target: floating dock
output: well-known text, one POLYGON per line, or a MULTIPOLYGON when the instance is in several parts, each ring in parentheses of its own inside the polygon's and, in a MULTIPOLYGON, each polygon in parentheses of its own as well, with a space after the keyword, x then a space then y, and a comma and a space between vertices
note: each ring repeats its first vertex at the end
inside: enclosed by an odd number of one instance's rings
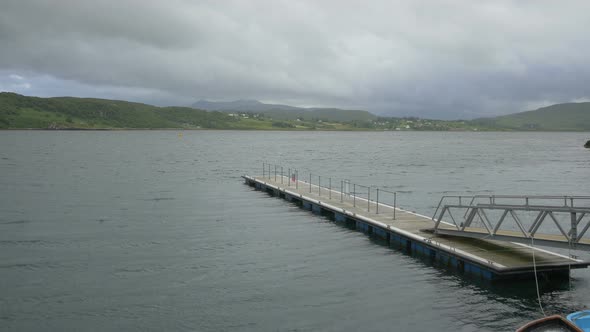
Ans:
POLYGON ((486 280, 520 279, 533 277, 535 272, 548 280, 557 277, 567 277, 572 269, 586 268, 590 263, 536 247, 520 243, 461 237, 433 233, 435 223, 432 218, 402 209, 394 205, 389 205, 370 199, 370 190, 368 198, 362 198, 340 191, 306 182, 291 177, 276 176, 243 176, 246 184, 260 190, 294 203, 314 213, 327 216, 335 221, 365 233, 382 239, 388 243, 390 247, 397 248, 413 255, 421 256, 431 261, 438 266, 486 280))

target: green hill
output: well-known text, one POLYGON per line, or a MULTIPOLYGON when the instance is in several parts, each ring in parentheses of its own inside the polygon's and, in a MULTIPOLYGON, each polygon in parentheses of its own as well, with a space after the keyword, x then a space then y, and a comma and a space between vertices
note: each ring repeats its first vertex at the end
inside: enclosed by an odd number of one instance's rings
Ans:
MULTIPOLYGON (((189 107, 160 107, 139 103, 115 100, 65 97, 45 98, 23 96, 15 93, 0 92, 0 129, 32 128, 37 129, 151 129, 155 128, 218 129, 301 130, 508 130, 590 131, 590 103, 578 103, 560 104, 542 108, 537 110, 492 118, 477 119, 472 121, 447 121, 412 118, 401 118, 377 117, 365 111, 334 109, 305 109, 282 105, 277 109, 267 109, 261 112, 241 111, 233 113, 197 109, 189 107)), ((262 104, 255 101, 243 101, 234 103, 256 105, 262 104)), ((263 104, 272 107, 278 105, 263 104)))
POLYGON ((184 107, 158 107, 150 105, 123 101, 88 98, 58 97, 54 98, 43 98, 23 96, 13 93, 1 92, 0 97, 0 128, 72 128, 89 129, 112 128, 227 128, 240 127, 239 120, 219 112, 210 112, 184 107))
POLYGON ((376 116, 364 111, 353 111, 333 109, 302 109, 296 108, 271 110, 261 113, 249 112, 238 114, 230 114, 226 112, 201 110, 189 107, 160 107, 139 103, 115 100, 88 98, 61 97, 47 98, 32 97, 6 92, 0 92, 0 129, 32 128, 37 129, 114 129, 119 128, 142 129, 158 128, 217 129, 305 130, 315 129, 326 130, 358 130, 363 128, 358 123, 368 124, 376 116))
POLYGON ((558 104, 530 111, 492 118, 484 118, 470 121, 475 125, 493 129, 512 130, 535 130, 558 131, 590 131, 590 102, 584 102, 582 103, 570 103, 558 104))

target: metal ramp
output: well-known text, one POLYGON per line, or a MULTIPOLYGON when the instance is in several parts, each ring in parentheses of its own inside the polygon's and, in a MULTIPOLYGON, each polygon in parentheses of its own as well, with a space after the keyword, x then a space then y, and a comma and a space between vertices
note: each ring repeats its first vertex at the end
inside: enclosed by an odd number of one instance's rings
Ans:
POLYGON ((586 234, 590 226, 590 196, 531 196, 509 195, 477 195, 473 196, 443 196, 432 218, 435 223, 434 234, 513 242, 570 249, 577 249, 590 250, 590 239, 586 234), (462 216, 457 220, 454 216, 462 216))

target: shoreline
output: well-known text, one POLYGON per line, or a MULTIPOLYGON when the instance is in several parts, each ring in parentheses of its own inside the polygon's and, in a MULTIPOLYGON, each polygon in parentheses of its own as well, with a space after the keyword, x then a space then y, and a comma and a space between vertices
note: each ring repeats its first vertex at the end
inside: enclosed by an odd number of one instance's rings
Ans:
POLYGON ((563 132, 574 133, 590 133, 590 131, 582 130, 519 130, 503 129, 491 130, 463 130, 459 129, 447 130, 394 130, 372 129, 285 129, 287 128, 273 129, 221 128, 0 128, 0 131, 249 131, 272 132, 359 132, 463 132, 481 133, 492 132, 507 132, 530 133, 559 133, 563 132))

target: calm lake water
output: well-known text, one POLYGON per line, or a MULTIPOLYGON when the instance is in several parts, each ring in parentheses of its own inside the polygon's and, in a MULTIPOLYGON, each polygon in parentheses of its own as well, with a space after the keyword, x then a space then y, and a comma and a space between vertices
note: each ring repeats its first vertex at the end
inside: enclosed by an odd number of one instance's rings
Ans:
MULTIPOLYGON (((431 215, 442 194, 590 194, 590 150, 581 147, 590 136, 586 133, 284 132, 188 131, 181 138, 176 131, 80 132, 0 132, 0 330, 36 331, 45 330, 80 330, 309 331, 509 331, 540 315, 534 283, 485 285, 438 268, 376 242, 361 233, 343 227, 244 185, 240 175, 262 173, 262 161, 298 168, 301 177, 308 172, 359 183, 399 191, 398 202, 404 208, 431 215)), ((548 286, 542 289, 542 303, 548 313, 568 313, 590 305, 590 271, 574 270, 571 288, 548 286)), ((590 259, 589 253, 577 252, 582 258, 590 259)))

